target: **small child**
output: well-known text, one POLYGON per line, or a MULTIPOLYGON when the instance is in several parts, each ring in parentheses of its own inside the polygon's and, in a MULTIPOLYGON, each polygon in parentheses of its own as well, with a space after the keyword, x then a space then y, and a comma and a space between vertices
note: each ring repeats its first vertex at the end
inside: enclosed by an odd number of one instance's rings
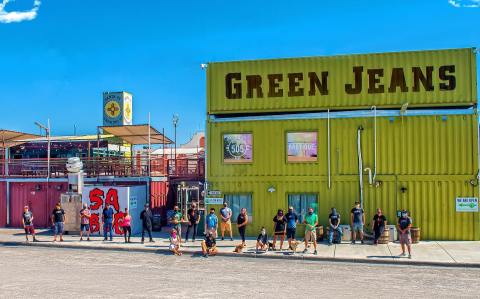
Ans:
POLYGON ((179 256, 183 255, 182 254, 180 250, 180 242, 178 238, 176 229, 172 229, 171 231, 170 238, 170 243, 169 248, 175 255, 179 256))

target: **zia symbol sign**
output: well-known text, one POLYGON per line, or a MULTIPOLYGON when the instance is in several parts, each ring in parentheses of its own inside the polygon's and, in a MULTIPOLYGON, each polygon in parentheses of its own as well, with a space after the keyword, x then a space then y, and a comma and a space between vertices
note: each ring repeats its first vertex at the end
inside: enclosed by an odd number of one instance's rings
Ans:
POLYGON ((474 197, 457 197, 456 200, 456 212, 478 212, 478 198, 474 197))

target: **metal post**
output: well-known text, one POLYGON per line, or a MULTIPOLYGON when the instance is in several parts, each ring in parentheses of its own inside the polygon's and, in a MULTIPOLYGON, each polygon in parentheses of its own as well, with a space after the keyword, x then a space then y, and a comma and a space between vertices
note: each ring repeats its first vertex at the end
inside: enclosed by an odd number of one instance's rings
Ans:
POLYGON ((330 190, 331 186, 331 148, 330 150, 331 145, 330 134, 330 111, 328 108, 327 115, 327 139, 328 137, 327 144, 327 150, 328 168, 328 187, 330 190))
POLYGON ((151 164, 150 166, 151 160, 151 120, 150 111, 148 114, 148 175, 150 178, 151 174, 151 164))
MULTIPOLYGON (((50 126, 50 121, 51 120, 47 119, 47 140, 48 143, 47 148, 47 183, 49 182, 50 176, 50 162, 51 142, 50 137, 51 133, 50 126)), ((48 191, 48 188, 47 189, 48 191)))

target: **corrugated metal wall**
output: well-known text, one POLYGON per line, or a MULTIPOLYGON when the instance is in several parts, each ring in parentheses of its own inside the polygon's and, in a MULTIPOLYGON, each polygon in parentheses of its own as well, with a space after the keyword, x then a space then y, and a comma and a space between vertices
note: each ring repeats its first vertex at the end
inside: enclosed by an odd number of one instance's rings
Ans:
POLYGON ((0 182, 0 227, 5 227, 7 223, 7 211, 6 186, 6 182, 0 182))
MULTIPOLYGON (((343 216, 342 223, 348 223, 350 210, 359 197, 357 142, 357 128, 363 125, 362 142, 363 166, 373 168, 373 118, 358 119, 335 119, 331 121, 332 188, 328 190, 327 163, 327 131, 326 120, 299 120, 209 123, 208 128, 208 178, 210 190, 220 190, 225 193, 253 193, 253 222, 246 231, 250 234, 256 234, 262 225, 271 229, 273 216, 278 208, 287 208, 287 197, 289 193, 317 193, 319 197, 320 217, 321 224, 327 224, 328 209, 335 206, 343 216), (318 130, 318 163, 286 163, 286 131, 318 130), (237 132, 253 132, 253 165, 223 165, 222 134, 237 132), (270 194, 266 189, 275 186, 276 192, 270 194)), ((442 240, 480 240, 478 231, 480 220, 478 213, 455 213, 455 197, 478 196, 478 190, 469 181, 475 178, 478 170, 476 129, 477 125, 476 115, 447 116, 432 116, 377 118, 377 180, 381 182, 378 188, 368 185, 368 178, 364 175, 364 203, 368 219, 372 218, 377 207, 382 208, 390 222, 396 222, 396 210, 405 208, 410 211, 414 219, 414 225, 421 228, 423 238, 442 240)))
POLYGON ((367 108, 373 105, 385 107, 398 107, 408 102, 410 107, 429 106, 447 106, 472 104, 477 102, 475 81, 476 77, 476 57, 474 49, 456 49, 452 50, 424 51, 323 57, 315 57, 211 63, 207 69, 207 91, 208 95, 207 114, 213 114, 294 111, 317 111, 321 109, 339 109, 367 108), (433 89, 427 92, 422 85, 418 91, 414 91, 412 67, 419 67, 425 75, 427 66, 433 67, 432 72, 433 89), (318 78, 322 78, 321 72, 328 72, 328 93, 321 96, 318 90, 314 96, 309 96, 310 84, 308 72, 316 72, 318 78), (444 81, 439 78, 440 66, 455 65, 456 86, 454 90, 441 90, 439 83, 444 81), (379 84, 384 85, 384 92, 378 93, 367 93, 369 79, 367 75, 367 69, 382 69, 385 74, 378 76, 379 84), (357 94, 347 94, 345 90, 345 84, 354 84, 353 67, 363 66, 363 90, 357 94), (407 90, 401 92, 398 86, 393 93, 389 91, 393 68, 403 68, 405 80, 407 90), (299 73, 303 74, 303 79, 298 80, 298 88, 303 88, 304 92, 299 96, 288 96, 289 90, 288 73, 299 73), (263 96, 259 97, 255 88, 252 98, 247 98, 247 75, 258 75, 262 88, 263 96), (278 85, 276 90, 283 89, 283 96, 269 97, 269 74, 282 74, 282 79, 273 83, 278 85), (238 84, 242 84, 241 89, 242 93, 240 98, 229 99, 226 95, 227 84, 235 88, 238 84), (241 73, 241 80, 236 79, 230 84, 225 81, 228 73, 241 73))
POLYGON ((158 208, 162 209, 166 208, 167 201, 168 187, 168 182, 164 181, 160 181, 158 182, 151 182, 150 185, 150 204, 152 209, 154 208, 158 208))

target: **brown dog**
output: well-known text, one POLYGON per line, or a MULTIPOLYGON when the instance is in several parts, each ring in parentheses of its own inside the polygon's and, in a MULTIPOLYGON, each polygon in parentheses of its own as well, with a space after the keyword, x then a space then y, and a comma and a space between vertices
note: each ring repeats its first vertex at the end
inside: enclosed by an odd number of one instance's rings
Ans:
POLYGON ((236 246, 234 250, 235 253, 242 253, 242 252, 244 248, 243 244, 240 244, 236 246))
POLYGON ((300 243, 299 241, 295 241, 291 243, 291 248, 294 254, 295 252, 296 254, 297 248, 300 243))

